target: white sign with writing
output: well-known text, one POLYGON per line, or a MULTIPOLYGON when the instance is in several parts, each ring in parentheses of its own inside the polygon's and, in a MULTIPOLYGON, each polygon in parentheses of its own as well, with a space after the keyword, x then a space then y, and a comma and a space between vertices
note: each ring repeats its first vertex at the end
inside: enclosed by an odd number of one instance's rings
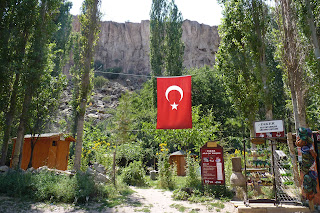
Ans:
POLYGON ((282 120, 272 120, 270 121, 261 121, 255 122, 255 130, 256 134, 261 133, 279 132, 283 132, 284 131, 283 122, 282 120))

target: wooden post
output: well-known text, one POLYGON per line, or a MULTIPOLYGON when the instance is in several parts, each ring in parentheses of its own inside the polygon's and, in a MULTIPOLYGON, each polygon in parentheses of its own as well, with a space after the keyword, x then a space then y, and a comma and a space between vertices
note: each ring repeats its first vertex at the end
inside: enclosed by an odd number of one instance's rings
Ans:
POLYGON ((313 200, 309 200, 309 208, 311 212, 314 212, 315 211, 314 204, 313 200))
POLYGON ((232 160, 232 171, 237 172, 242 172, 241 157, 234 157, 230 160, 232 160))
POLYGON ((291 132, 290 131, 287 135, 287 142, 289 149, 291 160, 293 168, 293 170, 294 180, 296 185, 299 189, 300 192, 301 188, 300 177, 299 175, 297 163, 295 152, 293 141, 293 137, 291 132))

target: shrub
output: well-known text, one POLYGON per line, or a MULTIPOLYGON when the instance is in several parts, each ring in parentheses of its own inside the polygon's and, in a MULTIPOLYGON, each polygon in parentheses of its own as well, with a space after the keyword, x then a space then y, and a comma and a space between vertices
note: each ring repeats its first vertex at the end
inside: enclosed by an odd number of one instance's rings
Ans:
POLYGON ((233 192, 228 188, 224 185, 204 185, 204 195, 208 196, 212 196, 216 198, 232 198, 233 194, 233 192))
POLYGON ((197 188, 199 188, 201 185, 200 175, 199 175, 197 171, 198 171, 199 167, 198 160, 191 156, 190 151, 188 154, 187 152, 186 165, 186 187, 197 188))
POLYGON ((160 146, 160 153, 158 153, 158 157, 159 157, 158 161, 159 179, 158 184, 160 188, 169 189, 171 190, 175 188, 176 184, 175 182, 175 178, 174 178, 176 173, 175 168, 171 166, 169 162, 169 158, 167 144, 165 143, 161 143, 160 146))
POLYGON ((26 174, 19 172, 14 171, 0 176, 0 193, 4 193, 10 196, 17 197, 22 197, 26 196, 34 199, 38 201, 63 202, 69 203, 74 202, 78 202, 82 203, 87 201, 90 198, 94 198, 98 196, 103 197, 107 197, 107 191, 103 187, 99 187, 99 185, 95 184, 92 177, 85 174, 76 174, 75 176, 71 177, 62 174, 58 175, 53 172, 48 171, 44 171, 35 174, 27 173, 26 174))
POLYGON ((5 193, 10 196, 15 197, 22 197, 28 194, 26 193, 31 190, 31 186, 32 178, 31 174, 25 174, 25 175, 19 172, 10 172, 3 175, 0 175, 0 193, 5 193))
POLYGON ((173 195, 172 196, 174 200, 188 200, 188 199, 190 196, 187 192, 182 190, 183 189, 177 189, 173 191, 173 195))
POLYGON ((118 166, 125 167, 126 165, 127 167, 130 162, 137 161, 141 160, 143 157, 143 150, 140 145, 141 144, 133 143, 126 143, 124 144, 119 145, 116 158, 118 166))
POLYGON ((96 76, 98 77, 94 77, 93 80, 93 84, 95 89, 99 89, 108 84, 109 80, 105 78, 102 76, 96 76))
POLYGON ((121 177, 123 182, 133 186, 144 186, 148 185, 147 182, 145 175, 145 172, 143 168, 142 163, 141 161, 133 161, 135 162, 131 162, 128 167, 127 167, 122 170, 121 177))

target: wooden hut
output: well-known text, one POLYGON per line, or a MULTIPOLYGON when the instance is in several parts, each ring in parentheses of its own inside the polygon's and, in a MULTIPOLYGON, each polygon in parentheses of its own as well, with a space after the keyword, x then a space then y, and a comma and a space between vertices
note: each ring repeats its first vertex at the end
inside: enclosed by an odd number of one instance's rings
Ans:
POLYGON ((175 164, 177 167, 177 175, 180 176, 185 176, 186 174, 185 165, 186 167, 186 152, 182 150, 180 151, 175 152, 171 154, 170 154, 169 158, 169 162, 172 166, 173 165, 175 164))
MULTIPOLYGON (((23 169, 27 169, 30 160, 31 152, 31 141, 35 142, 32 161, 32 167, 36 169, 42 166, 48 166, 49 168, 53 168, 61 170, 67 170, 68 161, 69 153, 69 146, 71 141, 75 142, 74 138, 70 136, 66 137, 61 133, 47 133, 43 134, 37 135, 33 137, 30 135, 25 135, 22 153, 21 168, 23 169)), ((12 138, 13 146, 12 157, 14 154, 15 145, 16 141, 16 138, 12 138)), ((12 166, 12 160, 11 158, 10 166, 12 166)))

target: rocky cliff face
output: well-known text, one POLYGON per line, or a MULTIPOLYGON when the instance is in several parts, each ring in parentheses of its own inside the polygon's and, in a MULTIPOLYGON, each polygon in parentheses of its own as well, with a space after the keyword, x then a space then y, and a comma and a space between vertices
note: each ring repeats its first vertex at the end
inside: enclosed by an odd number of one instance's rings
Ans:
MULTIPOLYGON (((107 71, 110 69, 121 69, 123 73, 145 74, 149 74, 151 70, 149 60, 149 21, 143 21, 140 23, 132 23, 128 22, 124 23, 117 23, 109 21, 101 23, 101 30, 96 48, 94 59, 96 68, 98 67, 102 70, 107 71)), ((193 21, 185 20, 182 27, 183 31, 182 39, 185 45, 184 64, 184 68, 201 67, 206 65, 213 66, 215 59, 215 55, 218 49, 220 39, 217 30, 217 26, 210 26, 198 23, 193 21)), ((80 25, 78 19, 75 17, 73 24, 73 31, 80 31, 80 25)), ((65 72, 67 72, 70 65, 66 67, 65 72)))
MULTIPOLYGON (((140 74, 147 75, 151 72, 149 60, 149 21, 143 21, 140 23, 126 23, 102 22, 101 27, 100 38, 96 47, 94 58, 96 69, 104 71, 111 71, 108 69, 121 69, 123 73, 140 74)), ((217 27, 213 27, 186 20, 183 24, 183 32, 182 39, 185 45, 184 64, 185 68, 200 67, 206 65, 213 66, 219 43, 219 39, 217 27)), ((99 89, 95 89, 94 93, 89 102, 86 113, 86 119, 92 119, 95 123, 113 116, 107 110, 117 108, 119 102, 119 97, 124 93, 128 91, 132 91, 139 88, 147 78, 142 78, 138 77, 132 81, 128 78, 116 79, 110 80, 108 84, 99 89)), ((71 84, 63 93, 62 98, 62 103, 59 110, 58 120, 63 120, 67 121, 71 114, 71 107, 70 103, 72 95, 71 92, 71 84)), ((80 31, 79 20, 75 17, 73 24, 73 31, 80 31)), ((64 67, 64 72, 70 79, 69 70, 73 63, 72 60, 64 67)), ((50 131, 57 131, 62 128, 58 122, 50 131)))

